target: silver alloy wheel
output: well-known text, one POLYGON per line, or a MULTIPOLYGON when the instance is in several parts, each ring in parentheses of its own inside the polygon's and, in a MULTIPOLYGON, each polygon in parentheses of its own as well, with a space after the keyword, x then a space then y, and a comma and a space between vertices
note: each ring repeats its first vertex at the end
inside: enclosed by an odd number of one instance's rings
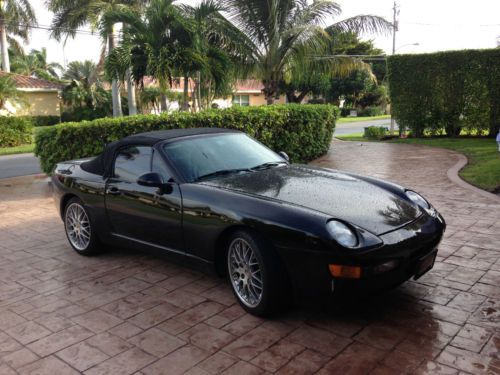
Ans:
POLYGON ((89 245, 91 237, 91 233, 90 222, 88 217, 85 211, 81 205, 77 203, 72 203, 66 210, 65 221, 65 225, 68 238, 72 245, 78 250, 82 251, 86 249, 89 245))
POLYGON ((259 305, 262 298, 263 286, 261 266, 254 252, 248 242, 241 238, 237 238, 230 243, 228 254, 228 268, 232 285, 238 297, 242 303, 249 307, 253 308, 259 305))

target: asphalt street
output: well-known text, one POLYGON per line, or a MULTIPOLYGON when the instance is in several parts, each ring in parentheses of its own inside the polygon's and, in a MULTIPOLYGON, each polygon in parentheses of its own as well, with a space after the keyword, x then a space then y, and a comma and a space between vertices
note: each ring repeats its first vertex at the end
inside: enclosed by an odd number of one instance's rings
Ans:
POLYGON ((25 154, 20 154, 12 155, 0 156, 0 179, 4 178, 22 176, 42 173, 40 167, 38 159, 31 153, 27 153, 25 154))
POLYGON ((346 123, 337 124, 334 134, 337 135, 343 135, 355 133, 364 133, 364 127, 375 126, 384 126, 390 129, 390 119, 381 119, 379 120, 362 121, 358 122, 346 123))

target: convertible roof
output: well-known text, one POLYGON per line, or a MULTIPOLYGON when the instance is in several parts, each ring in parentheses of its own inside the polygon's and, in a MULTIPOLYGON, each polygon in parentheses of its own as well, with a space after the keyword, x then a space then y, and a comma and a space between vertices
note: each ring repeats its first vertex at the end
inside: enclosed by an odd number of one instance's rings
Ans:
POLYGON ((220 128, 213 128, 207 127, 205 128, 198 128, 176 129, 155 131, 135 134, 114 142, 107 144, 103 152, 95 158, 81 164, 80 167, 87 172, 103 176, 109 173, 116 151, 124 146, 133 145, 152 146, 161 141, 190 136, 209 134, 226 133, 234 133, 239 131, 230 129, 220 128))

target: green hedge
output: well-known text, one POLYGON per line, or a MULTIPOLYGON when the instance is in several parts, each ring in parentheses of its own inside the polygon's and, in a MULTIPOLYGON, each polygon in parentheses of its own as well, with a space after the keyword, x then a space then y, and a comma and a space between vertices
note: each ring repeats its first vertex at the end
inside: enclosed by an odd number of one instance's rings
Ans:
POLYGON ((408 55, 396 55, 388 57, 388 68, 392 113, 401 126, 409 129, 417 136, 421 136, 425 133, 435 134, 459 135, 462 129, 471 134, 486 133, 493 135, 497 133, 500 125, 500 49, 470 50, 408 55))
POLYGON ((385 127, 374 126, 364 127, 364 132, 363 137, 370 139, 380 139, 386 136, 389 130, 385 127))
POLYGON ((336 107, 328 105, 308 105, 291 104, 256 107, 237 107, 221 110, 209 110, 194 114, 178 112, 172 114, 137 116, 100 119, 78 123, 66 123, 38 131, 35 137, 35 154, 39 156, 42 168, 46 173, 50 173, 57 162, 96 155, 102 151, 105 144, 135 133, 165 129, 200 127, 216 127, 236 129, 243 131, 256 138, 273 150, 286 152, 294 162, 302 162, 309 161, 326 153, 330 145, 338 112, 336 107))
POLYGON ((11 147, 18 146, 22 144, 32 143, 32 123, 24 118, 1 116, 0 119, 0 147, 11 147))
POLYGON ((42 126, 48 126, 55 125, 61 123, 61 119, 60 116, 48 115, 44 116, 18 116, 25 119, 31 122, 35 127, 42 126))

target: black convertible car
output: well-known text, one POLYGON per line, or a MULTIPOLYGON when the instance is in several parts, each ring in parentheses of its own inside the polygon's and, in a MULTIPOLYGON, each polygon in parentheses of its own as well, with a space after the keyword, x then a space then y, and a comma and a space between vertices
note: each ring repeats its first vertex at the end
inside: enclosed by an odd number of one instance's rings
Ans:
POLYGON ((74 250, 83 255, 94 254, 105 243, 128 245, 161 251, 213 267, 222 275, 227 275, 237 299, 246 310, 257 315, 264 315, 276 309, 290 298, 291 292, 300 297, 315 297, 328 295, 343 290, 384 288, 397 285, 412 277, 418 278, 432 268, 445 226, 444 220, 428 201, 415 192, 382 180, 306 165, 290 164, 285 153, 277 154, 245 134, 237 131, 211 128, 179 129, 138 134, 107 145, 103 153, 92 159, 62 162, 57 165, 52 177, 55 199, 64 222, 68 239, 74 250))

